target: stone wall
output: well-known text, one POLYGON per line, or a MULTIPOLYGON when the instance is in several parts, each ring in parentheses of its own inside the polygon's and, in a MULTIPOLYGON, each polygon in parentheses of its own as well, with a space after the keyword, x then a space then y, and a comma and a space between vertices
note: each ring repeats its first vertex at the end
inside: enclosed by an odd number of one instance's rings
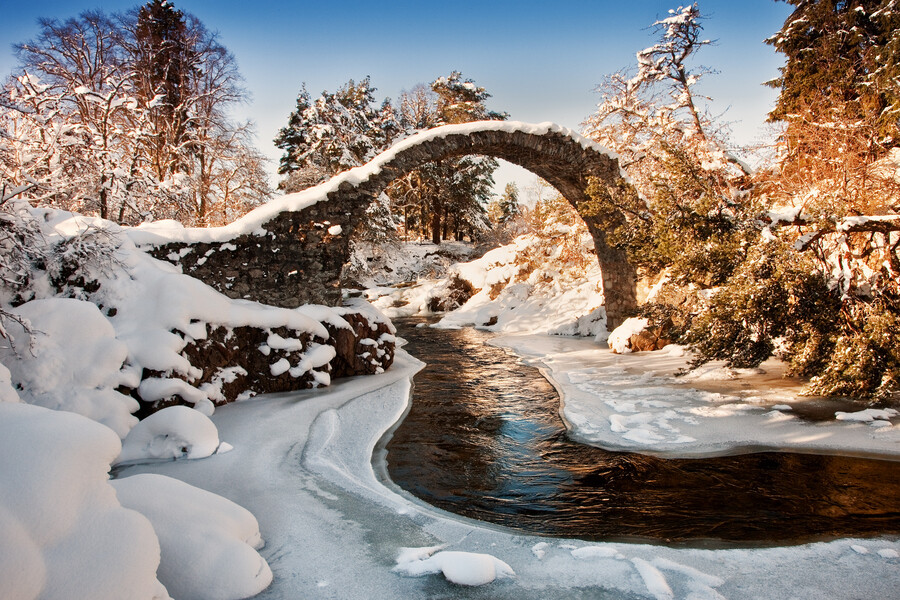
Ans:
MULTIPOLYGON (((388 323, 360 313, 349 312, 341 315, 348 326, 322 322, 329 334, 327 339, 319 339, 304 331, 294 331, 284 327, 270 329, 246 326, 231 328, 207 325, 207 337, 199 340, 187 338, 182 354, 194 369, 193 377, 170 372, 166 373, 144 370, 143 378, 179 379, 202 391, 216 406, 235 401, 239 396, 300 390, 327 384, 331 379, 384 372, 391 366, 395 355, 395 338, 388 323), (325 364, 309 369, 302 368, 295 375, 290 368, 278 369, 277 375, 271 368, 282 360, 291 368, 300 365, 309 350, 318 345, 332 346, 335 356, 325 364), (271 348, 268 342, 272 333, 284 339, 298 342, 297 347, 271 348)), ((133 394, 142 404, 137 415, 141 418, 168 406, 190 404, 189 400, 176 393, 155 402, 144 402, 134 390, 122 390, 133 394)))
POLYGON ((472 154, 492 156, 520 165, 546 180, 568 199, 586 222, 592 235, 603 274, 608 326, 611 331, 636 307, 635 273, 624 254, 606 244, 605 228, 623 216, 592 214, 589 199, 585 192, 591 177, 599 178, 610 195, 636 193, 621 176, 617 160, 583 145, 570 136, 555 132, 540 135, 518 131, 500 131, 487 122, 484 130, 429 139, 400 152, 367 179, 354 185, 344 182, 323 201, 300 211, 282 213, 265 224, 260 231, 233 239, 226 243, 172 244, 155 249, 154 255, 181 265, 185 273, 195 276, 232 298, 244 298, 285 307, 294 307, 307 303, 334 305, 340 303, 341 271, 349 256, 349 238, 368 206, 393 180, 428 162, 472 154))

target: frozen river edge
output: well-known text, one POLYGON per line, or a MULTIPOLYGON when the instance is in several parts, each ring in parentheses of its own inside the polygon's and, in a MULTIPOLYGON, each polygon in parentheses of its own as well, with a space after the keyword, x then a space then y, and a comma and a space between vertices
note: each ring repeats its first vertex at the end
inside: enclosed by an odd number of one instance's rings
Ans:
MULTIPOLYGON (((681 549, 641 544, 600 544, 523 535, 456 517, 425 505, 381 484, 370 462, 377 441, 406 413, 411 379, 423 364, 401 351, 393 367, 386 374, 340 381, 328 389, 262 397, 219 408, 213 417, 221 438, 235 447, 231 452, 196 461, 180 461, 137 466, 123 470, 122 477, 141 472, 155 472, 175 477, 233 500, 257 515, 266 545, 261 552, 274 571, 274 583, 257 598, 559 598, 670 598, 841 597, 893 598, 900 580, 897 538, 846 539, 782 548, 734 550, 681 549), (517 576, 477 588, 453 585, 437 574, 414 579, 392 572, 402 548, 443 546, 448 550, 490 554, 511 565, 517 576)), ((556 379, 565 370, 547 353, 541 360, 556 379)), ((879 440, 887 455, 897 444, 889 440, 879 440)), ((535 358, 535 345, 516 349, 535 358)), ((581 369, 597 369, 596 365, 582 365, 581 369)), ((565 391, 566 382, 554 382, 565 391)), ((574 402, 566 398, 567 412, 574 402)))

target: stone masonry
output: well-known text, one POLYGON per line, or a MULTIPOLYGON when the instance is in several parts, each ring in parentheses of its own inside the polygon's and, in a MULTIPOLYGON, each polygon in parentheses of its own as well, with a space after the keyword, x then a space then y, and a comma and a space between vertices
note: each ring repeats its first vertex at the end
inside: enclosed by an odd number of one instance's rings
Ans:
POLYGON ((585 191, 592 176, 600 181, 603 189, 614 198, 621 194, 634 194, 633 188, 622 178, 617 160, 582 144, 568 135, 551 131, 541 135, 526 132, 497 130, 495 122, 485 122, 485 129, 434 137, 400 151, 377 172, 355 185, 345 181, 324 200, 297 212, 282 212, 264 225, 261 230, 221 243, 171 244, 155 249, 155 256, 180 264, 185 273, 195 276, 232 298, 245 298, 289 308, 308 303, 336 305, 341 301, 341 271, 349 256, 349 240, 355 226, 363 218, 367 206, 395 179, 428 162, 472 154, 496 157, 524 167, 553 185, 579 212, 591 232, 602 271, 609 330, 616 328, 636 306, 636 276, 624 253, 607 245, 605 229, 623 217, 618 214, 594 214, 585 191))

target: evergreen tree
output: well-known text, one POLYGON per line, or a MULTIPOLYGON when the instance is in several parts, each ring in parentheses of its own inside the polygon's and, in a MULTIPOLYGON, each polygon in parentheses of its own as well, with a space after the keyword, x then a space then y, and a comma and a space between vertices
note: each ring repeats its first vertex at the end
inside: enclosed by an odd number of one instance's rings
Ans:
POLYGON ((514 221, 520 215, 521 211, 518 194, 518 188, 514 182, 509 182, 505 187, 504 191, 499 203, 500 214, 499 223, 502 225, 507 225, 514 221))
MULTIPOLYGON (((428 171, 431 177, 437 180, 431 187, 437 190, 430 198, 431 238, 436 245, 446 238, 451 226, 458 240, 466 230, 472 235, 487 227, 485 204, 490 197, 490 189, 493 184, 493 173, 498 165, 496 159, 489 157, 466 156, 441 161, 428 171), (443 186, 440 182, 450 182, 443 186)), ((453 71, 449 76, 436 79, 430 86, 435 95, 435 126, 464 123, 480 120, 505 120, 509 115, 488 110, 485 103, 490 96, 483 87, 477 86, 472 79, 464 79, 459 71, 453 71)))
POLYGON ((319 98, 313 100, 304 85, 298 97, 295 110, 290 114, 288 125, 281 129, 275 140, 276 145, 285 151, 280 163, 279 173, 289 176, 280 186, 287 191, 296 191, 320 182, 340 172, 365 163, 390 145, 399 132, 400 127, 390 101, 386 99, 379 109, 375 107, 374 88, 368 76, 358 83, 350 80, 334 93, 323 91, 319 98))
POLYGON ((779 97, 769 119, 785 123, 781 178, 777 186, 788 203, 801 199, 807 209, 827 216, 880 213, 900 200, 896 182, 880 173, 878 162, 900 143, 900 11, 893 0, 785 0, 796 7, 780 31, 767 41, 786 57, 780 76, 768 84, 779 89, 779 97))
POLYGON ((134 57, 136 92, 143 106, 147 109, 156 133, 152 140, 152 159, 158 178, 162 180, 174 173, 186 170, 186 165, 180 163, 180 149, 185 142, 189 116, 188 112, 193 68, 188 35, 184 14, 166 0, 153 0, 139 9, 134 34, 134 57))
POLYGON ((461 72, 453 71, 449 76, 436 79, 431 85, 431 89, 437 96, 436 108, 438 125, 463 123, 484 120, 504 120, 508 119, 508 114, 488 110, 485 103, 491 96, 483 87, 477 86, 472 79, 463 79, 461 72))

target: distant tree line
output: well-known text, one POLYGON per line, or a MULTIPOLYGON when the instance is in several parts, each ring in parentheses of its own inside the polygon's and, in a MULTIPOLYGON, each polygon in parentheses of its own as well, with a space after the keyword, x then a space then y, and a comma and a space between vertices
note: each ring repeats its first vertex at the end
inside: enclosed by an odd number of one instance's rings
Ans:
POLYGON ((234 58, 195 16, 176 10, 168 0, 153 0, 125 14, 110 15, 92 10, 64 21, 42 18, 37 38, 15 45, 20 64, 19 72, 4 85, 0 99, 0 175, 4 186, 36 205, 65 208, 132 225, 148 219, 173 218, 190 225, 224 224, 266 200, 270 194, 261 153, 253 147, 251 123, 234 123, 227 115, 231 106, 247 99, 234 58))

